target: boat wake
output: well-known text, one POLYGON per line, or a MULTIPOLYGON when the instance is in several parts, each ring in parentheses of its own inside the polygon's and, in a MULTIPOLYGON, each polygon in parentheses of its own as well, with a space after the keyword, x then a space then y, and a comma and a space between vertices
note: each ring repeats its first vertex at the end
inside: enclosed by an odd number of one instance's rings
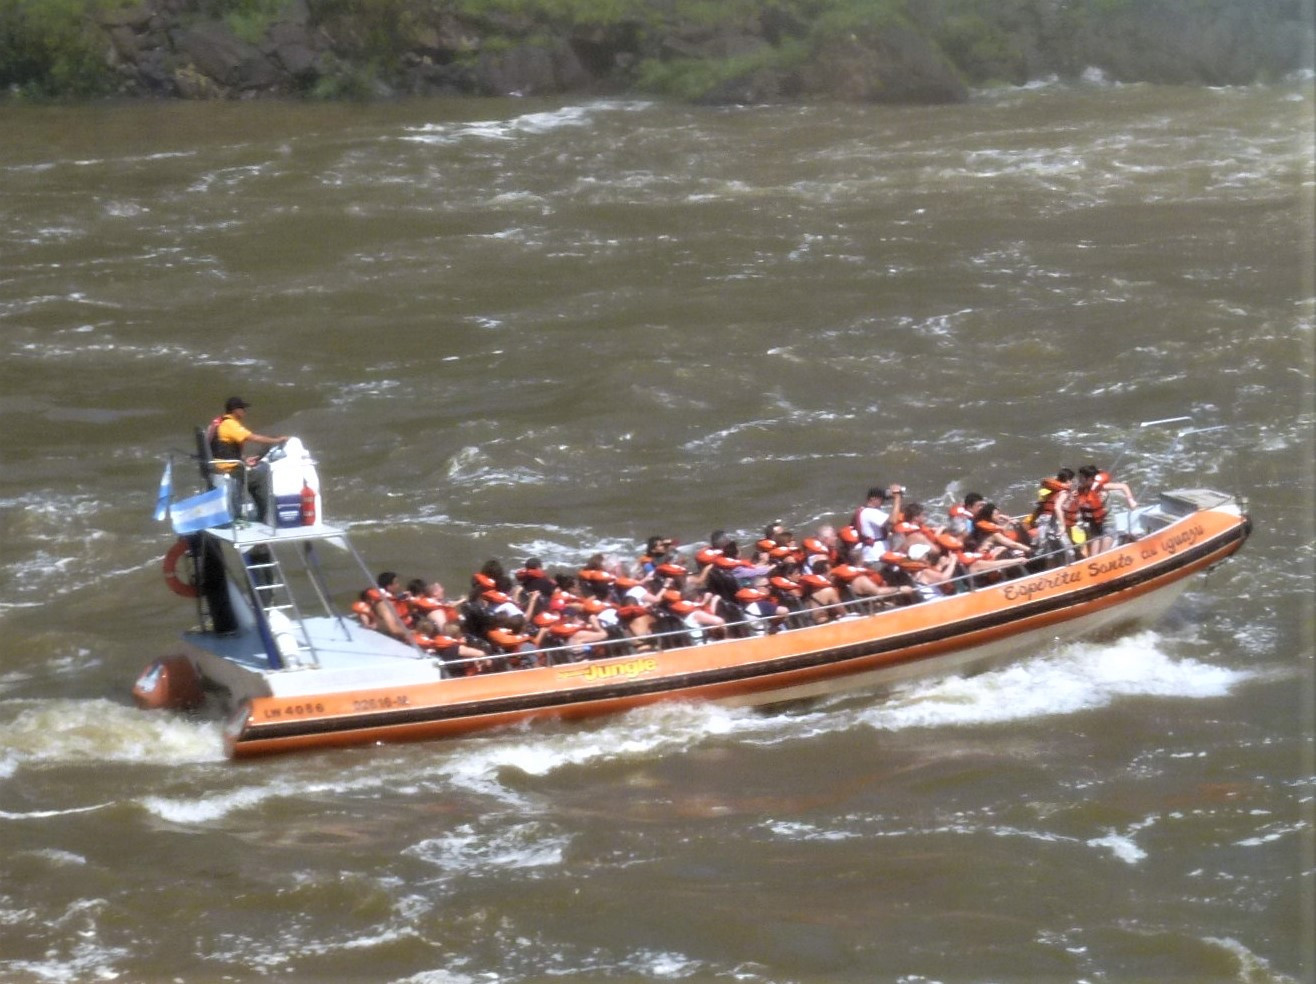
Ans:
MULTIPOLYGON (((761 745, 805 741, 863 726, 880 731, 984 726, 1091 711, 1129 697, 1208 699, 1223 696, 1254 674, 1172 655, 1162 634, 1149 630, 1107 643, 1073 643, 1046 654, 979 675, 917 682, 878 700, 847 695, 783 710, 728 708, 705 703, 661 703, 594 724, 526 725, 451 742, 440 757, 410 745, 376 748, 369 753, 371 765, 358 770, 339 761, 329 790, 316 757, 278 780, 284 796, 291 783, 305 793, 365 791, 379 787, 382 774, 394 790, 400 780, 417 783, 417 789, 458 789, 510 805, 525 805, 524 783, 562 770, 617 762, 650 760, 695 750, 713 741, 761 745)), ((0 702, 0 780, 32 765, 79 765, 106 762, 176 765, 206 764, 224 760, 219 722, 145 713, 104 700, 20 700, 0 702)), ((175 823, 203 823, 259 804, 267 797, 246 795, 207 797, 204 804, 154 798, 146 808, 175 823)))
POLYGON ((1060 647, 1055 652, 973 677, 956 677, 922 682, 896 692, 891 699, 859 713, 859 722, 881 730, 996 724, 1047 716, 1074 714, 1107 706, 1118 699, 1129 697, 1170 697, 1199 699, 1223 696, 1252 674, 1169 655, 1158 632, 1148 630, 1107 643, 1078 642, 1060 647))
POLYGON ((75 765, 113 762, 176 765, 224 760, 219 723, 175 716, 143 714, 140 710, 101 699, 16 699, 0 702, 0 778, 7 778, 21 767, 33 765, 75 765))

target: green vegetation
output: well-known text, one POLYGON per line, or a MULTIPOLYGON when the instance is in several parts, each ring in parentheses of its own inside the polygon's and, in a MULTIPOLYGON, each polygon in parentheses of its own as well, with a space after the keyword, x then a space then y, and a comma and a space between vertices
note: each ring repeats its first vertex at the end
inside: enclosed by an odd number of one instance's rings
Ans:
POLYGON ((27 98, 41 99, 59 96, 93 96, 109 91, 115 80, 106 60, 104 35, 97 25, 97 16, 105 10, 124 5, 121 0, 0 0, 0 87, 12 90, 27 98))
POLYGON ((788 41, 776 47, 767 47, 746 55, 719 59, 713 58, 645 59, 638 67, 636 85, 640 90, 688 101, 698 101, 728 83, 767 71, 787 72, 801 64, 807 56, 807 48, 799 42, 788 41))
POLYGON ((286 0, 231 0, 219 14, 237 37, 255 45, 262 40, 275 17, 286 5, 286 0))
POLYGON ((949 16, 936 33, 936 39, 947 56, 968 78, 981 82, 998 82, 1021 83, 1026 81, 1026 69, 1015 38, 1000 26, 975 13, 966 13, 949 16))

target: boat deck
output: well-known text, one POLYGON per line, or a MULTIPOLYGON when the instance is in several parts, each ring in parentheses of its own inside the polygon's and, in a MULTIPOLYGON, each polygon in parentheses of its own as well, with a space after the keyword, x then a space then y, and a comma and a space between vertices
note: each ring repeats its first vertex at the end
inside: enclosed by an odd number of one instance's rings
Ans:
POLYGON ((314 658, 309 655, 283 669, 271 669, 259 635, 254 629, 223 635, 195 632, 185 634, 184 640, 199 649, 215 655, 244 670, 265 678, 272 696, 304 696, 310 694, 356 691, 378 685, 385 679, 390 683, 414 684, 435 682, 441 678, 441 671, 435 659, 373 630, 364 628, 348 620, 321 617, 305 619, 302 624, 313 648, 314 658))

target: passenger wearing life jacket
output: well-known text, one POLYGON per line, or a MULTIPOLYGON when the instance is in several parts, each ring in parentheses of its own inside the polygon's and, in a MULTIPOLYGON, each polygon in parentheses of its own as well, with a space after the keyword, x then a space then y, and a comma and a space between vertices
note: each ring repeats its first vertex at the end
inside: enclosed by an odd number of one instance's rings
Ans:
POLYGON ((559 662, 601 657, 608 654, 604 644, 614 637, 601 619, 607 613, 616 613, 612 606, 595 597, 586 597, 579 602, 570 604, 563 609, 560 622, 548 628, 555 641, 548 645, 571 647, 565 660, 559 658, 559 662))
POLYGON ((422 649, 443 661, 444 676, 467 676, 488 671, 491 667, 487 651, 467 644, 460 625, 454 621, 443 623, 427 618, 417 623, 413 635, 414 642, 422 649))
POLYGON ((963 498, 962 502, 954 504, 950 507, 948 514, 948 531, 953 535, 964 541, 972 532, 974 511, 985 498, 977 492, 969 492, 963 498))
POLYGON ((556 582, 543 570, 543 564, 539 557, 534 556, 527 559, 524 566, 513 573, 515 584, 509 594, 530 619, 538 612, 545 609, 557 589, 556 582))
POLYGON ((413 625, 424 619, 430 619, 440 626, 457 619, 457 607, 447 602, 445 589, 439 581, 428 582, 420 578, 414 578, 407 583, 404 597, 410 609, 410 620, 413 625))
POLYGON ((807 566, 818 560, 825 560, 831 565, 842 561, 842 552, 840 548, 844 546, 839 539, 835 527, 830 524, 824 524, 818 528, 816 535, 804 538, 797 553, 800 562, 807 566))
POLYGON ((637 569, 646 574, 651 573, 654 568, 668 558, 676 543, 671 537, 663 536, 652 536, 647 539, 645 551, 637 560, 637 569))
POLYGON ((226 401, 224 413, 214 418, 206 428, 206 443, 212 459, 211 466, 217 474, 233 474, 233 483, 230 487, 230 510, 235 517, 241 515, 242 496, 241 473, 246 470, 246 490, 250 493, 257 508, 258 520, 272 524, 269 465, 258 456, 244 456, 246 444, 259 444, 271 447, 281 446, 290 439, 286 436, 268 436, 254 432, 245 425, 246 410, 251 405, 241 398, 234 396, 226 401))
POLYGON ((966 549, 984 554, 995 560, 1007 554, 1023 558, 1032 554, 1032 547, 1023 542, 1015 527, 1014 521, 991 501, 981 502, 974 514, 973 530, 965 542, 966 549))
POLYGON ((616 589, 620 596, 617 612, 619 622, 633 641, 632 645, 638 650, 647 651, 653 647, 645 638, 654 631, 654 615, 653 608, 661 599, 651 588, 661 590, 653 580, 647 582, 621 575, 617 577, 616 589))
POLYGON ((1115 492, 1123 496, 1129 509, 1137 508, 1137 503, 1130 488, 1126 483, 1113 481, 1110 476, 1091 463, 1079 468, 1075 487, 1057 504, 1076 544, 1081 542, 1086 556, 1091 556, 1110 548, 1115 542, 1108 523, 1109 516, 1108 503, 1109 493, 1115 492))
POLYGON ((493 623, 485 632, 485 638, 494 648, 495 657, 494 667, 510 669, 525 668, 539 664, 534 654, 536 650, 533 634, 525 632, 525 618, 518 610, 515 614, 495 608, 493 623))
POLYGON ((831 566, 825 561, 816 561, 807 572, 798 576, 795 580, 801 587, 804 603, 815 623, 821 623, 834 620, 844 615, 841 596, 831 577, 831 566))
POLYGON ((860 603, 859 607, 866 611, 874 610, 880 603, 898 601, 902 600, 901 595, 907 593, 901 587, 888 585, 880 573, 869 568, 841 563, 831 566, 830 573, 832 583, 842 601, 846 603, 855 602, 860 603))
POLYGON ((361 591, 357 601, 351 605, 352 611, 356 616, 360 625, 365 628, 372 629, 377 628, 374 612, 374 600, 372 596, 376 593, 374 588, 361 591))
POLYGON ((490 558, 484 562, 479 570, 471 577, 471 588, 466 599, 471 602, 477 601, 484 592, 491 590, 499 591, 510 595, 513 589, 512 579, 507 575, 503 566, 497 558, 490 558))
POLYGON ((904 488, 895 484, 886 488, 874 486, 868 490, 865 504, 856 510, 852 522, 863 546, 861 557, 863 564, 878 566, 882 555, 889 549, 888 540, 892 515, 900 515, 904 488))
POLYGON ((400 596, 400 581, 396 573, 386 570, 378 576, 376 587, 367 591, 364 599, 370 607, 370 616, 373 621, 373 628, 400 641, 411 642, 411 635, 404 616, 410 613, 406 603, 400 596))
POLYGON ((1045 478, 1041 481, 1034 508, 1026 523, 1028 527, 1048 526, 1055 521, 1057 503, 1062 499, 1061 493, 1070 491, 1075 472, 1068 468, 1060 468, 1054 478, 1045 478))
POLYGON ((950 533, 943 527, 936 527, 929 525, 924 506, 918 502, 910 502, 905 507, 902 514, 892 526, 892 544, 894 549, 907 552, 910 547, 919 544, 923 544, 939 557, 949 551, 961 548, 963 544, 963 539, 950 533))
POLYGON ((812 623, 812 617, 805 612, 805 590, 798 580, 801 572, 799 561, 793 556, 781 561, 770 570, 766 578, 766 589, 777 606, 787 611, 786 626, 793 628, 802 627, 812 623))

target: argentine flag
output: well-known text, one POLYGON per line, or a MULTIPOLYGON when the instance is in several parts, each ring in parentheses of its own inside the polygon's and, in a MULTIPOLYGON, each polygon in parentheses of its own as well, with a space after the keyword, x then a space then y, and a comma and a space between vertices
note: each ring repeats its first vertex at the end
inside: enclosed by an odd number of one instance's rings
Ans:
POLYGON ((167 516, 172 495, 172 457, 166 460, 165 468, 160 481, 154 515, 154 521, 162 521, 167 516))
POLYGON ((219 488, 189 498, 173 504, 170 511, 174 531, 181 536, 228 523, 231 519, 228 504, 227 490, 219 488))

